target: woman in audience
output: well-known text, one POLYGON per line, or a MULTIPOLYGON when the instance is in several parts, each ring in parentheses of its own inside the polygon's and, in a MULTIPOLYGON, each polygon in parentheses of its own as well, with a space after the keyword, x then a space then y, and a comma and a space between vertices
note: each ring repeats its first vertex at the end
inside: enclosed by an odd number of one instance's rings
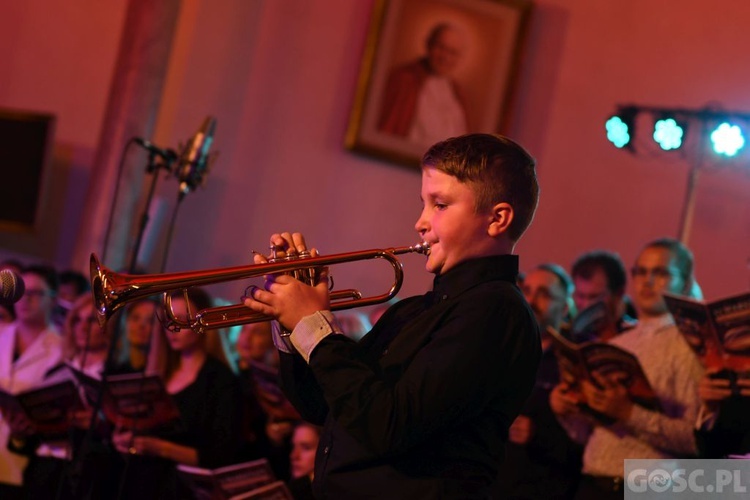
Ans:
MULTIPOLYGON (((125 455, 127 463, 121 480, 122 498, 181 498, 190 497, 178 480, 174 464, 183 464, 208 468, 221 467, 235 462, 239 443, 240 395, 238 382, 227 361, 220 333, 212 330, 199 335, 193 329, 165 328, 152 341, 157 343, 152 350, 155 354, 146 370, 160 375, 180 412, 179 422, 151 430, 147 433, 135 434, 129 429, 117 429, 112 438, 117 450, 125 455)), ((172 296, 172 306, 178 318, 185 319, 189 313, 212 306, 211 299, 202 289, 192 288, 189 292, 189 304, 181 293, 172 296)))
POLYGON ((290 490, 293 496, 296 500, 302 500, 313 499, 312 488, 312 481, 314 474, 315 459, 321 431, 319 427, 301 420, 294 428, 292 436, 292 450, 290 454, 291 476, 291 480, 288 484, 290 490))
POLYGON ((46 376, 45 385, 71 379, 77 386, 86 409, 77 411, 70 416, 71 428, 67 435, 55 440, 41 441, 38 436, 31 435, 26 437, 24 445, 17 450, 29 455, 30 461, 24 473, 24 487, 27 498, 78 498, 78 492, 93 493, 98 496, 109 471, 112 457, 105 443, 107 430, 101 421, 95 423, 95 437, 90 439, 83 455, 79 454, 92 420, 92 409, 98 390, 95 384, 80 381, 87 376, 92 380, 101 380, 111 338, 111 330, 99 328, 92 297, 87 294, 73 302, 64 325, 63 356, 64 363, 51 369, 46 376), (73 456, 80 458, 78 474, 72 475, 71 460, 73 456), (76 372, 84 373, 84 377, 77 376, 76 372))
POLYGON ((99 326, 96 314, 92 296, 86 293, 74 302, 67 317, 63 343, 63 359, 74 368, 94 378, 101 379, 105 364, 111 339, 111 330, 107 328, 103 329, 99 326))
POLYGON ((237 361, 240 370, 245 370, 254 364, 276 367, 278 366, 278 353, 273 344, 270 322, 257 322, 243 325, 236 342, 237 361))
POLYGON ((121 336, 119 349, 120 353, 120 358, 117 366, 114 370, 115 373, 124 373, 141 372, 145 370, 152 337, 161 329, 156 317, 156 311, 157 305, 155 301, 150 299, 145 299, 128 304, 125 309, 123 326, 124 332, 121 336))

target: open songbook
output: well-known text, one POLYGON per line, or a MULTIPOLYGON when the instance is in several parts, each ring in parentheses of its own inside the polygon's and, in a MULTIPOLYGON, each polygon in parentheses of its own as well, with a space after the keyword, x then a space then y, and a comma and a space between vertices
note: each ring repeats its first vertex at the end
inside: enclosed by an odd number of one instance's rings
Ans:
POLYGON ((70 427, 72 412, 83 410, 85 408, 80 394, 72 381, 68 380, 35 388, 14 395, 0 389, 0 407, 4 413, 9 412, 23 412, 32 424, 36 434, 43 440, 48 440, 65 437, 70 427))
POLYGON ((732 387, 736 392, 737 388, 733 381, 738 377, 750 378, 750 292, 708 302, 697 301, 683 296, 664 293, 664 298, 679 330, 705 367, 714 371, 717 369, 733 382, 732 387))
POLYGON ((267 500, 274 499, 283 500, 293 498, 282 481, 277 481, 266 458, 214 469, 208 469, 178 464, 177 469, 180 476, 189 486, 198 500, 219 500, 262 499, 267 500))
POLYGON ((638 405, 651 410, 661 411, 660 402, 649 382, 637 358, 631 353, 615 345, 603 342, 591 341, 577 344, 562 336, 558 331, 550 327, 546 331, 552 338, 554 351, 559 363, 561 380, 579 397, 579 406, 586 412, 606 421, 609 418, 599 414, 588 406, 585 396, 579 389, 581 381, 586 380, 599 387, 598 378, 614 381, 626 387, 630 399, 638 405))
POLYGON ((108 420, 117 425, 136 430, 149 430, 178 419, 180 415, 179 410, 172 398, 168 393, 160 377, 153 375, 147 376, 140 373, 107 376, 103 395, 102 408, 104 414, 108 420))
MULTIPOLYGON (((28 390, 13 394, 0 389, 0 409, 4 412, 21 411, 30 419, 36 433, 44 440, 65 437, 71 425, 71 417, 74 412, 95 406, 102 385, 101 381, 67 364, 63 363, 49 370, 45 379, 41 384, 28 390)), ((108 376, 104 386, 102 410, 106 418, 114 424, 135 430, 148 430, 179 418, 179 410, 158 376, 147 376, 137 373, 131 374, 108 376)))
POLYGON ((44 381, 31 389, 14 394, 0 389, 0 409, 4 412, 21 412, 25 414, 33 426, 36 434, 43 440, 50 440, 65 437, 70 429, 71 419, 74 412, 85 409, 93 400, 88 398, 97 390, 99 381, 94 378, 67 364, 63 363, 49 370, 44 381))

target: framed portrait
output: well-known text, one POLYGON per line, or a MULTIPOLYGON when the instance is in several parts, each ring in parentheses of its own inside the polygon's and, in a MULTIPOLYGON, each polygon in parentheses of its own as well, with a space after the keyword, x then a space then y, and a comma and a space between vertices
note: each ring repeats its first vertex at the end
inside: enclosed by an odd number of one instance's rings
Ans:
POLYGON ((531 8, 531 0, 377 0, 374 9, 345 141, 346 148, 401 164, 418 166, 422 155, 430 145, 446 138, 472 132, 503 132, 522 41, 531 8))

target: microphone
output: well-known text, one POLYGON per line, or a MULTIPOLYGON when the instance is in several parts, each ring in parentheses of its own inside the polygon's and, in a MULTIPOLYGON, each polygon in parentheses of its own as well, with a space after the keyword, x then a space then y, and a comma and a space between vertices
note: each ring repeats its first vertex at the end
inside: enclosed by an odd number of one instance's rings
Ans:
POLYGON ((18 301, 23 295, 25 291, 25 285, 23 279, 11 270, 7 269, 0 270, 0 304, 6 305, 10 305, 18 301))
POLYGON ((213 137, 216 126, 216 120, 209 115, 204 121, 201 127, 191 139, 180 154, 176 175, 179 181, 179 199, 181 200, 185 195, 194 190, 203 183, 204 176, 207 172, 209 164, 209 151, 213 141, 213 137))
POLYGON ((166 162, 170 163, 176 160, 178 157, 177 153, 173 150, 168 148, 167 149, 163 149, 150 142, 150 141, 137 137, 133 139, 137 144, 141 146, 147 150, 151 153, 159 156, 163 158, 166 162))

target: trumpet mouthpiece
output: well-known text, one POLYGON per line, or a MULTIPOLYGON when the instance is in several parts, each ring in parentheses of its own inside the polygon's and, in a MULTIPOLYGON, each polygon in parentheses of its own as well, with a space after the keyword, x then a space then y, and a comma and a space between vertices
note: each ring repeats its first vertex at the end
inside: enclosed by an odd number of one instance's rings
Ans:
POLYGON ((422 241, 412 247, 414 252, 426 255, 429 251, 430 247, 429 243, 422 241))

